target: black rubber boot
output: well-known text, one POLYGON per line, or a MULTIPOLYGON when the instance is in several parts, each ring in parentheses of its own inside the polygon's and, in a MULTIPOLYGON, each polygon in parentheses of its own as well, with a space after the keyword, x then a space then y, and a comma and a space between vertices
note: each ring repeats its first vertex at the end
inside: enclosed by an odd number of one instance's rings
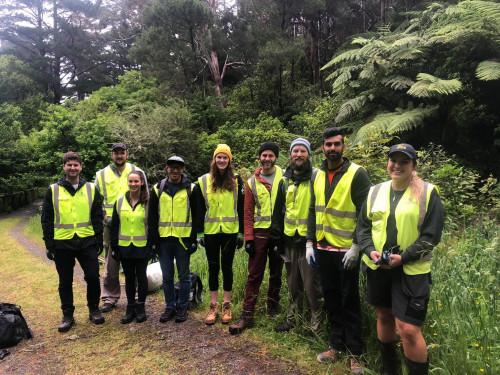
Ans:
POLYGON ((74 324, 75 323, 73 313, 74 313, 74 309, 63 309, 63 314, 62 323, 59 325, 58 330, 61 333, 69 331, 74 324))
POLYGON ((135 309, 136 321, 137 323, 141 323, 147 320, 147 318, 145 310, 145 303, 143 302, 137 302, 135 305, 135 309))
POLYGON ((405 357, 406 362, 408 370, 408 374, 411 375, 427 375, 429 370, 429 361, 423 362, 425 363, 419 362, 415 362, 405 357))
POLYGON ((93 322, 93 323, 97 325, 102 324, 106 321, 105 320, 101 313, 98 306, 91 306, 93 307, 89 307, 89 320, 93 322))
POLYGON ((135 309, 135 305, 133 304, 128 304, 126 308, 126 312, 123 318, 122 319, 122 324, 127 324, 133 321, 136 316, 135 309))
POLYGON ((396 375, 400 374, 400 362, 397 353, 396 345, 396 341, 387 343, 381 342, 379 339, 380 350, 381 348, 382 370, 382 375, 396 375))
POLYGON ((176 311, 176 315, 175 322, 177 323, 181 323, 186 321, 188 316, 188 305, 184 307, 178 307, 176 311))

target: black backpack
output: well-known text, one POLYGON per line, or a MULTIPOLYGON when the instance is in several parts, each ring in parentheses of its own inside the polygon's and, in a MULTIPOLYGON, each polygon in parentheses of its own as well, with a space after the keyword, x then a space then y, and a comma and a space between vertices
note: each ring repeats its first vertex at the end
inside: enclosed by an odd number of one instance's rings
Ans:
POLYGON ((8 303, 0 303, 0 348, 15 346, 23 339, 30 339, 33 337, 33 333, 29 328, 21 312, 21 307, 8 303))
MULTIPOLYGON (((200 277, 195 273, 190 272, 191 282, 191 289, 189 301, 189 309, 194 308, 197 304, 201 304, 203 300, 203 285, 200 277)), ((180 281, 177 281, 174 285, 175 291, 175 295, 176 305, 179 306, 180 285, 180 281)))

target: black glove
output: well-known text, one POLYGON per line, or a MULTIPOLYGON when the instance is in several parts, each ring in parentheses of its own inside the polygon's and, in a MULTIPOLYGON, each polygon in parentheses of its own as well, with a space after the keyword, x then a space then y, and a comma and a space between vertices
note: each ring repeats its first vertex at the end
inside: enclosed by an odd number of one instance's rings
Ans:
POLYGON ((282 258, 281 256, 285 254, 285 250, 283 245, 282 244, 281 240, 273 240, 271 250, 272 248, 272 252, 275 258, 281 260, 282 258))
POLYGON ((198 246, 198 242, 195 240, 196 241, 192 241, 190 245, 187 248, 188 254, 191 255, 197 251, 198 246))
POLYGON ((153 263, 158 261, 158 257, 159 245, 151 245, 153 246, 148 246, 146 250, 147 254, 147 261, 153 263))
MULTIPOLYGON (((115 247, 117 248, 112 248, 111 253, 111 257, 118 262, 120 261, 121 257, 121 256, 120 252, 119 247, 115 247)), ((98 254, 100 254, 99 252, 98 254)))
POLYGON ((49 248, 51 249, 47 248, 46 251, 47 258, 50 260, 55 261, 56 256, 55 253, 55 249, 49 248))
POLYGON ((244 239, 240 237, 238 237, 236 241, 236 249, 241 249, 243 247, 244 243, 244 239))
POLYGON ((254 240, 247 240, 245 244, 245 250, 251 258, 255 256, 256 253, 255 244, 254 240))
POLYGON ((96 240, 97 254, 98 256, 101 255, 104 249, 103 239, 102 235, 100 236, 96 236, 96 240))

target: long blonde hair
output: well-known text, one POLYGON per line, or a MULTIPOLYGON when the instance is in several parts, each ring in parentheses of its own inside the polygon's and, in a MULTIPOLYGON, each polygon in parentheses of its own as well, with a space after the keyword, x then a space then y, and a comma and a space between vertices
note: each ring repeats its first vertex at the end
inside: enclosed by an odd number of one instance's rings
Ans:
POLYGON ((418 175, 415 168, 416 168, 416 161, 412 159, 414 169, 412 170, 410 178, 410 197, 417 202, 419 202, 423 190, 424 182, 418 175))

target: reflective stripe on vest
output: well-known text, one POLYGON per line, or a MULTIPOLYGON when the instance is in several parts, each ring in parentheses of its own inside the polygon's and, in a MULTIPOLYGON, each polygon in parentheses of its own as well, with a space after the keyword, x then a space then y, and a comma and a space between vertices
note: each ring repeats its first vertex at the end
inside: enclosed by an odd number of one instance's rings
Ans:
POLYGON ((351 163, 347 170, 340 179, 325 208, 325 193, 328 175, 322 169, 318 172, 314 182, 315 204, 316 228, 316 238, 318 242, 324 238, 332 245, 341 248, 350 248, 356 225, 356 207, 352 201, 351 194, 352 181, 356 172, 361 167, 353 163, 351 163))
POLYGON ((77 190, 74 197, 65 189, 56 184, 51 185, 53 205, 54 207, 54 239, 57 240, 71 239, 76 234, 81 238, 91 236, 95 234, 92 225, 90 216, 95 190, 94 184, 86 182, 85 186, 77 190))
POLYGON ((232 192, 218 189, 214 193, 212 190, 212 180, 209 174, 206 174, 198 179, 206 205, 206 213, 204 221, 204 234, 229 233, 237 233, 239 228, 239 223, 237 207, 238 191, 238 185, 232 192))
POLYGON ((301 181, 297 187, 289 178, 284 178, 284 186, 286 189, 286 208, 284 220, 284 233, 288 236, 293 236, 297 230, 300 236, 306 236, 307 232, 307 220, 311 196, 313 190, 313 186, 310 179, 301 181))
MULTIPOLYGON (((180 238, 185 237, 190 237, 192 225, 192 220, 190 203, 186 187, 177 191, 177 193, 172 197, 164 191, 162 193, 158 200, 158 210, 159 220, 158 224, 160 237, 167 237, 172 236, 180 238)), ((159 189, 155 185, 154 190, 158 197, 159 189)), ((193 189, 195 184, 191 184, 191 192, 193 189)))
MULTIPOLYGON (((422 225, 424 221, 431 194, 435 186, 424 181, 423 189, 418 202, 410 198, 411 189, 407 188, 397 205, 395 213, 396 225, 398 230, 397 237, 397 242, 403 252, 418 239, 422 225)), ((388 181, 371 188, 367 199, 367 216, 372 222, 372 238, 376 251, 382 252, 386 240, 387 232, 387 222, 390 212, 390 199, 391 181, 388 181)), ((417 261, 411 262, 403 265, 403 271, 409 275, 422 274, 430 272, 431 255, 427 254, 417 261)), ((375 269, 379 266, 374 265, 372 260, 364 253, 363 260, 370 268, 375 269)))
POLYGON ((120 177, 116 176, 115 172, 108 166, 100 171, 97 175, 100 191, 103 197, 103 204, 107 216, 112 216, 114 204, 118 198, 118 197, 123 195, 129 190, 127 182, 128 174, 136 169, 135 165, 128 163, 126 163, 125 167, 120 177))
POLYGON ((147 240, 147 231, 148 205, 137 204, 134 211, 124 195, 117 199, 117 212, 120 218, 119 233, 118 232, 119 243, 118 241, 119 246, 128 246, 132 243, 136 246, 141 247, 146 246, 147 240))
POLYGON ((248 181, 248 184, 252 192, 255 201, 254 214, 254 228, 260 228, 264 229, 270 227, 272 214, 277 194, 279 183, 278 183, 282 178, 282 169, 276 166, 276 174, 272 186, 271 192, 269 192, 262 182, 256 179, 254 174, 248 181))

